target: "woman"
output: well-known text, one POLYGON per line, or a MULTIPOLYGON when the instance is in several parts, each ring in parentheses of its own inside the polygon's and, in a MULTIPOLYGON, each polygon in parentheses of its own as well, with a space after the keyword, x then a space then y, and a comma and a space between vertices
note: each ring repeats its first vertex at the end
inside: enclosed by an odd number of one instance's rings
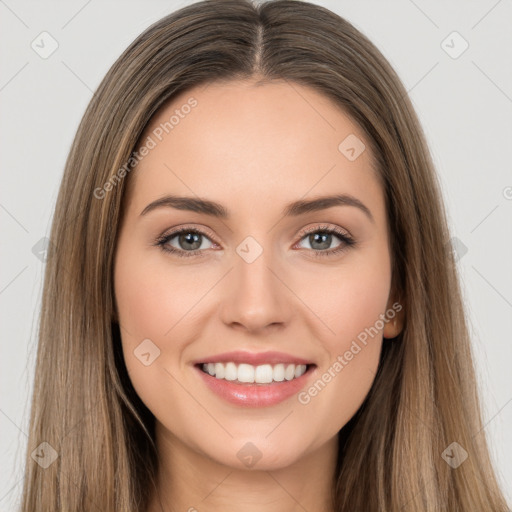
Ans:
POLYGON ((281 0, 254 5, 247 1, 222 0, 193 3, 154 24, 132 43, 107 74, 87 109, 71 149, 54 216, 45 282, 29 448, 23 502, 22 510, 114 510, 151 512, 181 510, 463 511, 507 509, 490 462, 481 419, 469 341, 443 207, 431 159, 416 116, 401 82, 379 51, 348 22, 324 8, 304 2, 281 0))

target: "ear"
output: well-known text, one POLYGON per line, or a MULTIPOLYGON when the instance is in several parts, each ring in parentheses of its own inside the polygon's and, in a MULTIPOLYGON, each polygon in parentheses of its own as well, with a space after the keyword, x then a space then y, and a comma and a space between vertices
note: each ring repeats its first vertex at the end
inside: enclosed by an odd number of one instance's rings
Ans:
POLYGON ((392 339, 399 335, 402 332, 404 324, 405 311, 402 303, 398 300, 394 300, 390 297, 387 306, 385 316, 385 325, 383 331, 383 337, 387 339, 392 339))

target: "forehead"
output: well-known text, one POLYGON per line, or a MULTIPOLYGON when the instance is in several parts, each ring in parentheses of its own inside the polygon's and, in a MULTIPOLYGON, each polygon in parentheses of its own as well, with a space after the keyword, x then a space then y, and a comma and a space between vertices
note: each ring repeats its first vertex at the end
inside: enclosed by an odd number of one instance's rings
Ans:
POLYGON ((330 99, 309 87, 285 81, 273 82, 257 85, 253 82, 233 81, 221 83, 213 83, 188 90, 175 97, 155 114, 141 138, 141 144, 152 147, 140 161, 130 178, 133 182, 133 200, 143 207, 143 202, 171 192, 208 197, 231 202, 238 199, 240 206, 254 205, 254 201, 283 203, 307 195, 342 192, 366 196, 380 194, 380 189, 372 155, 364 131, 330 99))

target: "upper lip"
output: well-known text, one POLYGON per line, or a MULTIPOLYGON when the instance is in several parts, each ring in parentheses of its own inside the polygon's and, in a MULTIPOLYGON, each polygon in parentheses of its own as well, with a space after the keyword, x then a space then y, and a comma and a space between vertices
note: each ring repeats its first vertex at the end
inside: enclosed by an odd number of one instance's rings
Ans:
POLYGON ((233 351, 205 357, 200 360, 196 360, 194 364, 209 363, 222 363, 233 362, 237 364, 245 363, 255 366, 263 364, 277 364, 284 363, 300 365, 308 365, 313 364, 311 361, 288 354, 280 352, 271 351, 258 353, 254 353, 245 351, 233 351))

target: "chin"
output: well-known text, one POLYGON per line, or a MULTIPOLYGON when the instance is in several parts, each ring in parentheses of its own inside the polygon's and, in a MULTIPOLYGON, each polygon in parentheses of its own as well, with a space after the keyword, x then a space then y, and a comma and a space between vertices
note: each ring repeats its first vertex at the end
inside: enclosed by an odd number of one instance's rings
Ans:
POLYGON ((238 470, 261 471, 273 471, 286 468, 294 464, 308 454, 306 448, 310 447, 312 443, 306 441, 302 435, 300 439, 291 438, 284 432, 272 439, 273 434, 266 432, 260 435, 246 436, 242 438, 235 438, 218 446, 219 450, 211 451, 211 444, 205 454, 218 463, 238 470))

